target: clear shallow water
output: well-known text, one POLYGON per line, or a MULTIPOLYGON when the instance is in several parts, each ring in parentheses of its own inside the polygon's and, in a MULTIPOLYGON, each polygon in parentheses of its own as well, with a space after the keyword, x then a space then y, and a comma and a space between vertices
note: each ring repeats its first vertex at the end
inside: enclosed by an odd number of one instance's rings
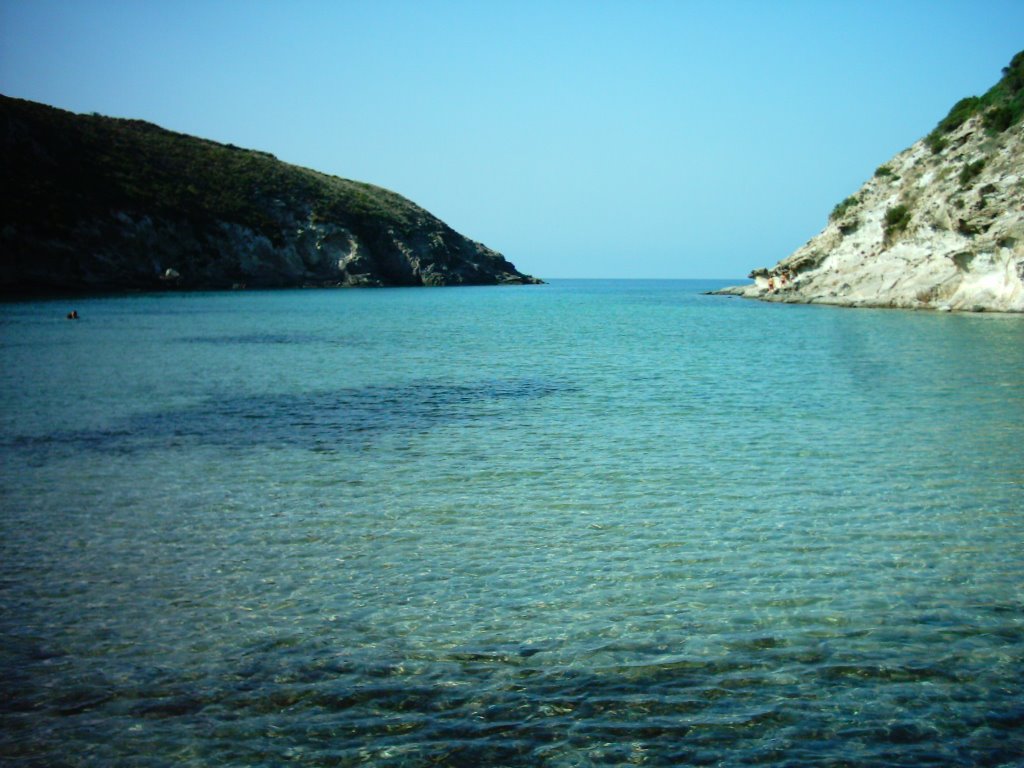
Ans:
POLYGON ((78 300, 79 322, 66 322, 67 302, 0 304, 0 673, 0 758, 11 765, 865 765, 1014 765, 1024 752, 1024 319, 772 305, 699 295, 710 283, 561 282, 541 287, 176 295, 78 300))

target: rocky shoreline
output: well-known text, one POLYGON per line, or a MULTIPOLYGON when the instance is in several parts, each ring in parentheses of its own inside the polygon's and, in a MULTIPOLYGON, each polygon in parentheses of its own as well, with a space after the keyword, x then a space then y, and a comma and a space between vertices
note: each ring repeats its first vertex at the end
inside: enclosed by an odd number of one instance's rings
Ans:
POLYGON ((419 206, 389 190, 287 164, 268 154, 180 134, 141 121, 75 114, 41 104, 0 96, 0 166, 5 182, 0 191, 0 294, 8 296, 126 291, 195 290, 243 288, 486 285, 541 283, 538 279, 522 273, 501 254, 462 235, 419 206))
MULTIPOLYGON (((749 274, 754 283, 727 288, 714 293, 785 303, 815 303, 857 307, 890 307, 952 311, 1024 312, 1024 120, 995 131, 985 113, 979 113, 948 129, 935 131, 878 168, 872 177, 854 194, 836 206, 826 227, 806 244, 773 267, 757 269, 749 274)), ((1020 69, 1022 58, 1019 54, 1014 63, 1020 69)))

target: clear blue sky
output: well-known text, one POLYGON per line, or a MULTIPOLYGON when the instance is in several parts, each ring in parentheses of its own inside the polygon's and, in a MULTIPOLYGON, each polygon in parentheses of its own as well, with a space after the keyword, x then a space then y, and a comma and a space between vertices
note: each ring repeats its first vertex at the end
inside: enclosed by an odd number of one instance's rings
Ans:
POLYGON ((485 0, 453 1, 119 0, 0 0, 0 92, 76 111, 146 119, 171 129, 273 153, 285 161, 393 189, 433 212, 459 231, 504 253, 522 270, 543 277, 743 277, 751 268, 776 262, 819 231, 834 204, 857 189, 878 165, 928 132, 959 98, 985 91, 1024 43, 1023 0, 783 2, 485 0))

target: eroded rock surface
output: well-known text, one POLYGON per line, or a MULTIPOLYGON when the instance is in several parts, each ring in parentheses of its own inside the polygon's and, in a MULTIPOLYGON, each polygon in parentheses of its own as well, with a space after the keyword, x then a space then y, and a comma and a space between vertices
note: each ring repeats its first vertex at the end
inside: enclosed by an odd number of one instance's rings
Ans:
POLYGON ((35 103, 0 96, 0 170, 4 179, 0 220, 0 291, 6 295, 58 291, 251 288, 313 286, 428 286, 538 283, 496 252, 463 236, 420 207, 388 190, 290 165, 269 155, 171 132, 141 121, 74 114, 35 103))
POLYGON ((882 166, 856 193, 836 206, 826 228, 802 247, 773 267, 752 271, 753 284, 727 289, 723 292, 770 301, 951 310, 1024 312, 1024 119, 1005 125, 998 124, 1010 104, 1019 109, 1024 87, 1024 54, 1018 54, 998 85, 981 99, 964 99, 932 133, 882 166), (963 114, 974 114, 960 123, 963 114))

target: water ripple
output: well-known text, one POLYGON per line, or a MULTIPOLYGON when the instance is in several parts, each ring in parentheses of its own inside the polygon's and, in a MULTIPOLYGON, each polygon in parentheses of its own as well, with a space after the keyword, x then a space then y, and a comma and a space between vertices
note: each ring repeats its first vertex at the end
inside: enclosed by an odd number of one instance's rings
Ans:
POLYGON ((595 765, 963 766, 1016 764, 1024 752, 1024 564, 1019 551, 1024 532, 1024 326, 1016 319, 753 305, 701 296, 682 284, 585 284, 531 291, 348 292, 109 299, 80 304, 80 324, 36 323, 33 311, 60 318, 53 305, 0 306, 0 340, 6 364, 0 370, 0 761, 14 765, 590 766, 595 765))

